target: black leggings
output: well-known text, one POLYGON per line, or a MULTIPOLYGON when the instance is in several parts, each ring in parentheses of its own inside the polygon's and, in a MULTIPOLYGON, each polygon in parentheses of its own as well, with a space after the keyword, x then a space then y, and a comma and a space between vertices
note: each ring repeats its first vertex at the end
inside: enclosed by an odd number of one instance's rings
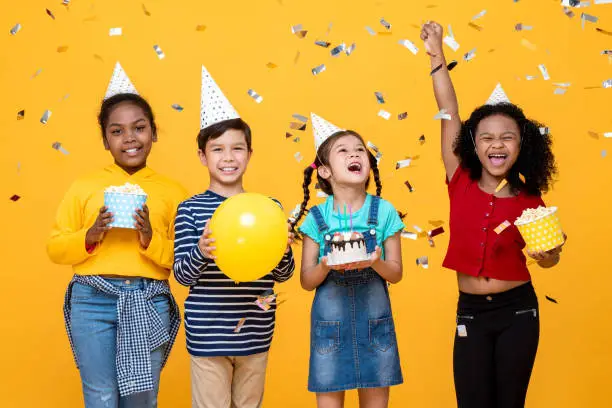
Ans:
POLYGON ((539 314, 537 297, 531 282, 502 293, 487 295, 476 295, 460 293, 458 304, 457 319, 454 348, 454 377, 458 408, 523 408, 532 369, 537 351, 539 336, 539 314))

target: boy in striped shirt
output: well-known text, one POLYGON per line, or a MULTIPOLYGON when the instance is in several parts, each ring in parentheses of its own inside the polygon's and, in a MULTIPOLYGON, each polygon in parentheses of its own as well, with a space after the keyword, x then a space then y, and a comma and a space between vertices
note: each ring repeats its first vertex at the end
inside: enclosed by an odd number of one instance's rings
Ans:
POLYGON ((227 198, 245 191, 242 182, 251 154, 251 129, 240 117, 213 123, 203 128, 198 135, 199 157, 203 164, 209 168, 210 184, 207 190, 179 204, 175 225, 175 247, 174 276, 179 283, 191 287, 185 303, 185 323, 188 352, 191 356, 192 397, 193 407, 204 408, 228 407, 245 408, 261 407, 262 401, 268 352, 274 331, 276 303, 266 310, 255 303, 258 298, 273 293, 274 282, 284 282, 292 276, 295 267, 289 239, 286 253, 275 269, 259 280, 237 284, 221 272, 214 261, 214 242, 209 236, 208 222, 215 210, 227 198))

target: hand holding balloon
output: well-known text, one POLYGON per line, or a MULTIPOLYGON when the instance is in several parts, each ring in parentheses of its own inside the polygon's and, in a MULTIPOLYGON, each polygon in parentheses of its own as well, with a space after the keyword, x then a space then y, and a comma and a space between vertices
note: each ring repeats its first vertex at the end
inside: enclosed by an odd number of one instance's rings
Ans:
POLYGON ((204 258, 211 259, 217 259, 212 253, 217 247, 211 245, 214 243, 215 239, 210 237, 211 233, 209 226, 210 220, 207 220, 202 234, 198 242, 198 245, 201 251, 204 258))

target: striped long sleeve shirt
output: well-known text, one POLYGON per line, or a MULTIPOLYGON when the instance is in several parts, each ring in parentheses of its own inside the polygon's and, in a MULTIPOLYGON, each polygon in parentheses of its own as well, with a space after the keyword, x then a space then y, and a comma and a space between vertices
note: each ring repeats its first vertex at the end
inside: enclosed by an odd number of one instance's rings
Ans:
POLYGON ((255 303, 258 297, 270 294, 276 282, 283 282, 292 277, 295 267, 292 251, 285 254, 277 267, 267 275, 257 281, 236 283, 220 271, 214 260, 204 258, 198 244, 206 222, 210 219, 217 208, 226 198, 208 190, 181 203, 178 208, 175 224, 175 252, 173 269, 176 280, 183 285, 190 287, 189 294, 185 302, 185 325, 188 351, 191 355, 200 357, 217 356, 244 356, 268 351, 274 331, 276 305, 274 301, 269 310, 264 310, 255 303), (241 319, 245 319, 239 331, 234 332, 241 319))

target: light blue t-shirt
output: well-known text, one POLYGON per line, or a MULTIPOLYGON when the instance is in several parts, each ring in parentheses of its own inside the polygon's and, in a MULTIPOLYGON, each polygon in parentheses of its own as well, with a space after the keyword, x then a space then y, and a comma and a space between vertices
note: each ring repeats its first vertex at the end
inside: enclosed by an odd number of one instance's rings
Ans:
MULTIPOLYGON (((334 212, 334 203, 333 196, 329 196, 324 203, 317 206, 329 228, 327 231, 320 232, 316 221, 312 211, 309 211, 303 223, 299 228, 299 231, 314 240, 319 246, 320 249, 319 260, 324 256, 325 239, 324 238, 327 233, 332 235, 336 232, 346 231, 350 225, 350 221, 336 210, 334 212)), ((381 198, 378 211, 378 223, 375 228, 377 244, 383 251, 382 256, 384 260, 384 249, 383 244, 386 239, 401 230, 405 227, 396 210, 391 203, 381 198)), ((352 214, 353 230, 364 233, 373 227, 368 226, 368 219, 373 195, 367 194, 363 206, 352 214)))

